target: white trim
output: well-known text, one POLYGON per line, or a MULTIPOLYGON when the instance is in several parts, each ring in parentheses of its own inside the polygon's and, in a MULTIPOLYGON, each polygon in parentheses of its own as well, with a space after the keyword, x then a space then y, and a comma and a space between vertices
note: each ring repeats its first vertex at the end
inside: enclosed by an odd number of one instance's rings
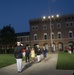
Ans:
POLYGON ((71 39, 73 38, 73 33, 74 32, 70 31, 68 33, 68 38, 71 39), (72 35, 72 37, 69 36, 70 32, 72 35))
POLYGON ((39 39, 38 38, 37 34, 34 34, 33 37, 34 42, 35 41, 39 39), (35 40, 35 36, 37 39, 35 40))
POLYGON ((58 32, 57 34, 57 38, 60 39, 62 38, 62 36, 61 32, 58 32), (59 33, 61 37, 60 38, 58 37, 59 33))
POLYGON ((43 38, 45 40, 49 39, 48 38, 48 37, 47 33, 44 33, 43 38), (46 37, 47 39, 45 39, 45 35, 46 37))

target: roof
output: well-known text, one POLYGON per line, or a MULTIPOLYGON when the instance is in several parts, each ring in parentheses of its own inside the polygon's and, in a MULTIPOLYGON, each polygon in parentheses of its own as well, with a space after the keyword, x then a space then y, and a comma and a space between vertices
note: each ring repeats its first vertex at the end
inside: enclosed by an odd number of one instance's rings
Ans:
POLYGON ((19 32, 21 33, 16 33, 16 36, 30 36, 30 32, 19 32))

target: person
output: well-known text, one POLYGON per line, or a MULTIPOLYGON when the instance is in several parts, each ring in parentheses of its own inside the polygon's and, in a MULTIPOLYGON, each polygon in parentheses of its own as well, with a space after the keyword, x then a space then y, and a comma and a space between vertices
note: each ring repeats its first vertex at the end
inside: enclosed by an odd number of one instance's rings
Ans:
POLYGON ((25 55, 26 59, 26 63, 30 61, 30 50, 27 45, 26 47, 25 55))
POLYGON ((71 50, 71 46, 69 46, 68 49, 68 53, 71 54, 72 53, 71 50))
POLYGON ((31 58, 34 63, 35 59, 35 51, 33 47, 31 50, 31 51, 30 55, 31 53, 31 58))
POLYGON ((43 45, 42 53, 44 58, 44 61, 46 61, 47 53, 47 51, 43 45))
POLYGON ((22 53, 23 57, 25 57, 25 53, 26 49, 24 49, 26 48, 22 49, 22 53))
POLYGON ((18 73, 21 73, 22 69, 22 49, 25 47, 21 46, 21 43, 19 42, 17 42, 17 46, 14 50, 14 55, 16 59, 17 67, 18 73))
POLYGON ((39 44, 37 47, 37 54, 36 52, 37 56, 37 61, 40 62, 41 60, 41 56, 40 58, 41 53, 41 49, 39 48, 39 44))
MULTIPOLYGON (((25 56, 25 50, 26 52, 25 47, 23 50, 22 48, 22 54, 24 58, 25 56)), ((23 44, 20 45, 23 46, 23 44)))

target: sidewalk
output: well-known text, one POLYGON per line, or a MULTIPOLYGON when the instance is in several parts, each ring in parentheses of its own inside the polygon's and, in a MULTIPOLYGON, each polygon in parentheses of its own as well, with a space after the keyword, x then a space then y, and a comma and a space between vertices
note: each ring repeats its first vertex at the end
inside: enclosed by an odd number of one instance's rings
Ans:
POLYGON ((17 73, 16 64, 5 67, 4 68, 0 69, 0 75, 73 75, 74 70, 56 70, 57 58, 58 58, 58 54, 57 53, 54 53, 52 54, 52 53, 48 55, 47 61, 45 62, 43 60, 40 63, 35 62, 35 63, 28 63, 27 65, 23 60, 23 64, 22 67, 24 67, 23 72, 22 73, 17 73), (25 66, 25 67, 24 66, 25 66))

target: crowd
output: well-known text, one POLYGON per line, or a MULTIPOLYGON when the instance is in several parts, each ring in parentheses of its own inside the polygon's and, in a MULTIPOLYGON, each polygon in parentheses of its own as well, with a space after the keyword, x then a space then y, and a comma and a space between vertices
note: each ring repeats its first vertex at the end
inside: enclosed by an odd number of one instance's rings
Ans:
POLYGON ((42 50, 39 46, 38 44, 35 48, 31 47, 33 48, 27 47, 29 46, 24 47, 23 44, 22 44, 19 42, 17 42, 17 46, 14 50, 14 55, 16 59, 17 67, 18 73, 21 73, 22 69, 22 59, 24 56, 25 60, 26 63, 31 61, 34 62, 36 61, 36 58, 38 63, 41 61, 41 53, 43 56, 44 61, 46 61, 47 54, 47 50, 44 45, 42 48, 42 50))

